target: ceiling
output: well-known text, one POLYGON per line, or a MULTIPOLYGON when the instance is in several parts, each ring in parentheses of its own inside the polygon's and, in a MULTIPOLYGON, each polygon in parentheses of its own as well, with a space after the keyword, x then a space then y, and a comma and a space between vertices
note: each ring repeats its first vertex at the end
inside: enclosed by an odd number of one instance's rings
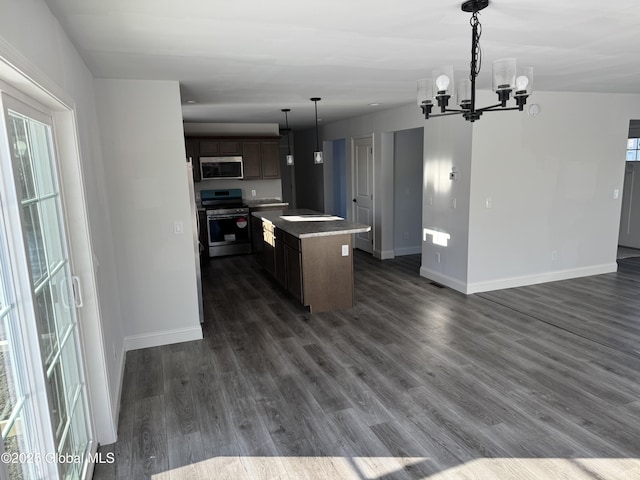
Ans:
MULTIPOLYGON (((430 75, 430 69, 451 63, 462 73, 469 66, 471 33, 468 14, 460 11, 460 0, 325 0, 317 2, 289 0, 46 0, 96 78, 179 80, 185 122, 284 123, 282 108, 290 108, 289 123, 295 130, 313 125, 314 106, 309 97, 321 97, 317 115, 328 122, 415 102, 416 80, 430 75)), ((534 66, 534 89, 552 91, 640 93, 640 3, 636 0, 610 0, 604 9, 602 0, 559 1, 555 0, 491 0, 489 7, 481 12, 483 63, 478 88, 491 88, 491 62, 497 58, 516 57, 520 65, 534 66)))

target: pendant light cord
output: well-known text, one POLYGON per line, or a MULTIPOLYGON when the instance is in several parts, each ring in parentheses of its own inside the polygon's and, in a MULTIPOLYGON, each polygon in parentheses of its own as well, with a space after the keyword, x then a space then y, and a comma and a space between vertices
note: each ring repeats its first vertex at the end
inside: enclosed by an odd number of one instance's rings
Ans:
POLYGON ((288 118, 287 111, 285 111, 286 128, 287 132, 288 153, 288 155, 291 155, 290 138, 290 130, 288 124, 288 118))
POLYGON ((482 52, 480 44, 480 39, 482 32, 482 26, 479 20, 478 16, 478 12, 473 12, 470 21, 470 25, 473 27, 477 27, 476 31, 475 40, 474 38, 476 47, 472 54, 472 59, 470 69, 472 75, 477 77, 480 73, 482 62, 482 52), (475 72, 474 69, 474 62, 475 64, 475 72))
POLYGON ((315 117, 316 137, 316 151, 319 151, 319 142, 318 125, 317 106, 317 100, 314 100, 315 108, 315 117))

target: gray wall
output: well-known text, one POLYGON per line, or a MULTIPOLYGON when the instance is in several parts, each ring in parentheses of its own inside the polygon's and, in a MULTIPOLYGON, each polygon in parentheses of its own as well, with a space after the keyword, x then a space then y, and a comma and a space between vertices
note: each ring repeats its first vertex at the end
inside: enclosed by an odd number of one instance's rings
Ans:
POLYGON ((423 228, 450 235, 446 246, 435 242, 432 235, 427 235, 423 242, 421 275, 461 291, 465 291, 467 284, 469 249, 469 199, 472 180, 471 171, 472 143, 472 125, 457 116, 430 119, 424 127, 423 220, 423 228), (458 180, 450 180, 450 174, 454 166, 458 172, 458 180))
POLYGON ((304 208, 324 212, 324 191, 323 164, 315 164, 313 160, 313 153, 316 147, 316 139, 315 128, 295 132, 295 181, 296 203, 297 208, 304 208))
POLYGON ((117 252, 116 265, 122 317, 124 321, 125 348, 129 350, 202 338, 198 308, 196 281, 196 263, 191 234, 174 234, 174 222, 181 222, 184 230, 191 224, 190 202, 184 153, 185 149, 178 82, 100 79, 95 81, 96 99, 103 157, 109 167, 106 171, 105 182, 112 213, 112 236, 117 252))
MULTIPOLYGON (((613 195, 623 186, 626 141, 630 119, 638 116, 640 109, 640 96, 545 92, 535 92, 533 101, 541 106, 540 113, 534 117, 513 112, 488 114, 474 124, 473 131, 469 239, 468 293, 611 272, 617 269, 616 258, 622 197, 613 195)), ((495 97, 488 94, 479 100, 483 104, 495 97)))
POLYGON ((396 256, 421 253, 422 233, 422 194, 423 156, 423 128, 395 132, 394 147, 394 250, 396 256))
POLYGON ((346 171, 346 143, 345 139, 340 139, 333 142, 333 212, 328 212, 346 219, 347 202, 346 191, 346 180, 347 176, 346 171))

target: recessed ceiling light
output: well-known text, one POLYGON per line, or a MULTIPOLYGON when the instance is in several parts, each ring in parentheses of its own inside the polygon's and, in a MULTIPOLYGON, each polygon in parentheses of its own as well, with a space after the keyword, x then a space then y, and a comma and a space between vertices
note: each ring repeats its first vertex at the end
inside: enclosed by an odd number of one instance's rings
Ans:
POLYGON ((185 103, 192 104, 198 103, 194 100, 187 100, 187 102, 185 103))
POLYGON ((381 104, 379 103, 370 103, 367 105, 372 106, 378 106, 381 104))

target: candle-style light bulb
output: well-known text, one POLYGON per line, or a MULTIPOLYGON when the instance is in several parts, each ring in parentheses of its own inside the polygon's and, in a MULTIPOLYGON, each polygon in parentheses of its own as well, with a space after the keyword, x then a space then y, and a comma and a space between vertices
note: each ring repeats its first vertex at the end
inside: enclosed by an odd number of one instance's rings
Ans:
POLYGON ((529 79, 525 76, 521 75, 516 78, 516 87, 517 91, 525 91, 529 83, 529 79))
POLYGON ((438 91, 445 91, 449 88, 450 81, 449 77, 445 75, 441 75, 437 77, 436 82, 436 86, 437 84, 438 91))

